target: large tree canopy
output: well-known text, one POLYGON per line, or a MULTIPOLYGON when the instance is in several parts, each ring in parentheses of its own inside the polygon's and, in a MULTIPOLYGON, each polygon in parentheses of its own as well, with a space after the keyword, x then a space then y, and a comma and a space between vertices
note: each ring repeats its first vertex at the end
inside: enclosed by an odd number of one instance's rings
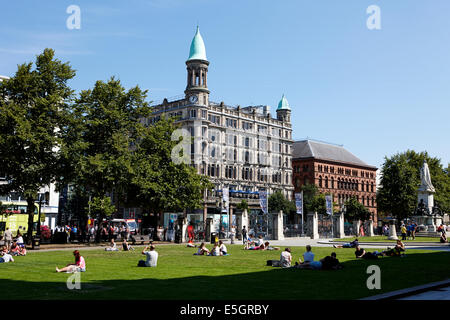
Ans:
POLYGON ((381 169, 381 174, 380 187, 377 194, 378 212, 392 215, 399 219, 404 219, 414 214, 417 204, 417 190, 420 185, 420 169, 423 165, 423 161, 426 160, 429 166, 432 183, 436 190, 434 197, 436 204, 445 212, 449 212, 450 208, 450 179, 448 167, 444 169, 439 159, 430 157, 427 152, 419 153, 409 150, 403 153, 399 153, 389 158, 385 156, 385 161, 381 169))
POLYGON ((174 123, 174 119, 162 116, 160 120, 153 125, 146 127, 143 131, 139 144, 137 144, 132 160, 133 162, 134 174, 131 180, 129 196, 129 201, 134 202, 154 213, 160 213, 166 210, 177 210, 181 211, 186 208, 198 208, 202 202, 204 190, 212 187, 208 179, 204 176, 198 174, 195 168, 184 163, 177 163, 172 160, 172 151, 176 145, 181 142, 182 137, 178 140, 172 138, 173 134, 177 127, 174 123))
POLYGON ((34 203, 40 188, 53 182, 61 175, 61 156, 59 147, 61 143, 61 136, 67 122, 70 104, 73 94, 67 82, 75 76, 75 72, 68 63, 63 63, 54 57, 54 51, 50 49, 45 49, 42 54, 37 56, 34 70, 32 63, 26 63, 18 66, 17 72, 11 79, 0 82, 0 167, 9 183, 0 185, 0 194, 6 194, 12 191, 21 193, 26 199, 28 203, 27 212, 29 216, 28 231, 28 241, 31 241, 33 225, 34 203))

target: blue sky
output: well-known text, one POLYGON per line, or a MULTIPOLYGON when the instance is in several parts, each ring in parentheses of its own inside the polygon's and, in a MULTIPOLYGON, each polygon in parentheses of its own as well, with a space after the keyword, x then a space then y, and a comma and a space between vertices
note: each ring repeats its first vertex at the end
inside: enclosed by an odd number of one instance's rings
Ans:
POLYGON ((210 64, 208 82, 212 100, 235 105, 268 104, 274 112, 283 92, 289 101, 293 114, 294 139, 312 138, 340 144, 367 163, 380 167, 384 157, 410 149, 429 152, 431 156, 440 158, 445 166, 450 162, 450 0, 424 0, 282 0, 278 1, 256 0, 139 0, 117 1, 72 0, 34 1, 0 1, 0 75, 13 75, 19 63, 31 60, 46 47, 54 48, 59 59, 70 62, 78 76, 70 83, 75 90, 91 88, 97 80, 105 80, 112 76, 119 77, 127 88, 136 85, 149 90, 149 101, 183 94, 186 84, 185 60, 198 22, 204 40, 210 64), (81 8, 81 30, 70 30, 66 27, 67 7, 73 4, 81 8), (366 8, 377 4, 381 10, 381 30, 368 30, 366 8))

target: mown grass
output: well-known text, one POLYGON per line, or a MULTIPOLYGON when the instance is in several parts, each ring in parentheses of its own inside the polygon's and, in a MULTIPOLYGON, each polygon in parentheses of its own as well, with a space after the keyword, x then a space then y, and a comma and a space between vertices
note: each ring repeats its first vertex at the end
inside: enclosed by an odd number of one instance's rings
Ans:
MULTIPOLYGON (((80 250, 87 263, 87 272, 81 274, 81 290, 67 290, 66 281, 71 274, 55 273, 55 266, 61 267, 73 260, 72 251, 31 252, 25 257, 16 257, 16 262, 0 265, 0 299, 89 299, 154 299, 158 300, 177 299, 204 299, 208 300, 235 299, 281 299, 285 300, 312 299, 356 299, 380 293, 446 279, 449 275, 450 253, 420 250, 409 250, 405 258, 386 257, 373 261, 355 260, 353 249, 313 248, 318 260, 334 251, 345 268, 337 271, 321 271, 275 268, 266 266, 266 260, 279 259, 280 251, 246 251, 239 245, 228 245, 231 256, 213 257, 192 255, 197 250, 179 245, 162 245, 157 247, 159 258, 157 268, 137 268, 137 261, 143 258, 140 247, 133 252, 107 252, 100 250, 80 250), (365 284, 369 275, 365 272, 370 264, 378 264, 381 269, 381 290, 369 290, 365 284)), ((294 259, 297 260, 304 251, 304 247, 291 247, 294 259)))
MULTIPOLYGON (((391 242, 395 244, 396 240, 390 240, 389 241, 388 236, 377 236, 369 237, 365 236, 365 237, 356 237, 344 238, 334 239, 334 241, 338 241, 349 242, 354 240, 357 238, 359 242, 391 242)), ((403 242, 408 243, 422 242, 439 243, 440 238, 438 237, 420 237, 416 236, 415 240, 409 239, 411 240, 402 240, 403 242)), ((398 236, 399 239, 402 239, 402 236, 398 236)))

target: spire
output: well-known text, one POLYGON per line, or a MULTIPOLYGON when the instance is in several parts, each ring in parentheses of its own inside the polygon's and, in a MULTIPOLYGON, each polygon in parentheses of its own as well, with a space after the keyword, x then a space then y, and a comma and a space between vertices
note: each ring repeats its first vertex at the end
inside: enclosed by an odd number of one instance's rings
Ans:
POLYGON ((189 56, 188 61, 191 60, 203 60, 207 61, 205 45, 198 26, 194 37, 191 43, 189 56))
POLYGON ((288 102, 287 99, 286 100, 284 93, 282 97, 282 98, 279 103, 278 106, 277 111, 280 110, 291 110, 288 102))

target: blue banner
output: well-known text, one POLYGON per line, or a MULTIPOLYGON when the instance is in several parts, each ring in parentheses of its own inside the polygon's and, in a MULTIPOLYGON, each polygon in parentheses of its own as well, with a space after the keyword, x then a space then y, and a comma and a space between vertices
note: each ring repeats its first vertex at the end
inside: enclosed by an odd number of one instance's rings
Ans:
POLYGON ((331 215, 333 213, 332 202, 332 195, 327 195, 325 196, 326 204, 326 211, 328 215, 331 215))
POLYGON ((261 208, 265 215, 266 213, 267 215, 267 195, 266 191, 259 191, 260 204, 261 208))
POLYGON ((297 214, 303 214, 303 192, 301 193, 295 193, 295 203, 297 211, 296 210, 297 214))

